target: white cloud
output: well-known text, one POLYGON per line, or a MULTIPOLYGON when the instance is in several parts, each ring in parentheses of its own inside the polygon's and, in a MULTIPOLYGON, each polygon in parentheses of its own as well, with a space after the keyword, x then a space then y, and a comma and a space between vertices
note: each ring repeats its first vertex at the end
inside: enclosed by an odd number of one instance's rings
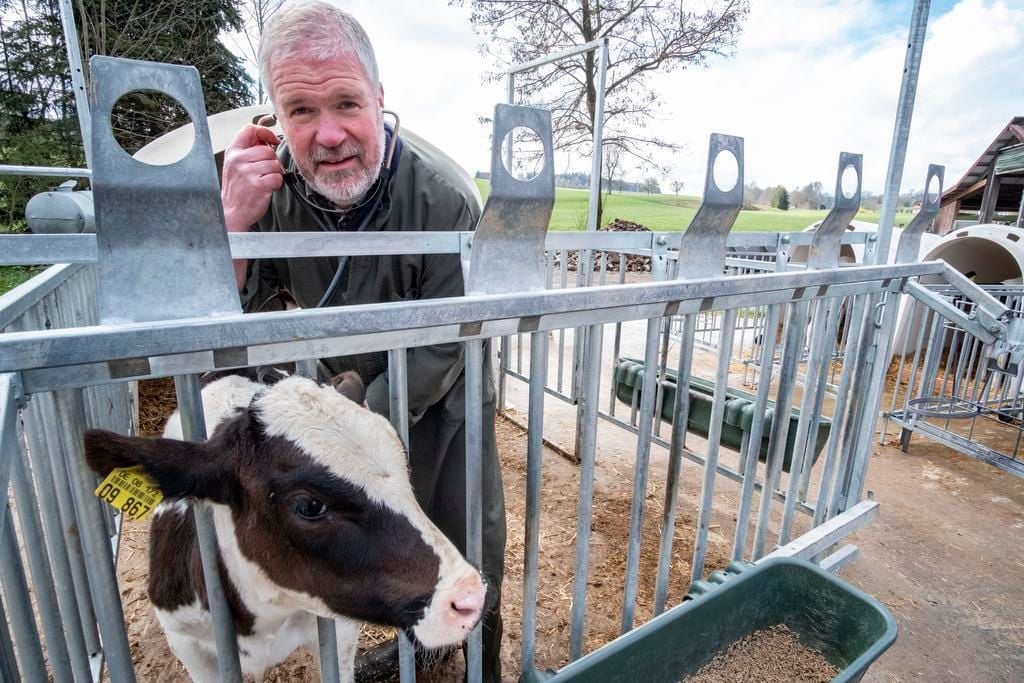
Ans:
MULTIPOLYGON (((699 71, 689 71, 661 78, 658 85, 676 96, 666 99, 666 108, 681 114, 662 132, 688 144, 695 153, 677 160, 677 173, 694 193, 702 187, 707 135, 714 130, 745 136, 746 180, 792 186, 818 179, 831 188, 839 151, 863 152, 865 189, 879 192, 883 189, 909 28, 910 2, 895 13, 876 4, 855 0, 834 3, 756 0, 736 59, 699 71)), ((903 183, 905 189, 922 185, 928 162, 947 165, 947 182, 953 183, 1010 118, 1024 112, 1024 6, 1020 2, 964 0, 947 13, 932 20, 925 47, 903 183)))

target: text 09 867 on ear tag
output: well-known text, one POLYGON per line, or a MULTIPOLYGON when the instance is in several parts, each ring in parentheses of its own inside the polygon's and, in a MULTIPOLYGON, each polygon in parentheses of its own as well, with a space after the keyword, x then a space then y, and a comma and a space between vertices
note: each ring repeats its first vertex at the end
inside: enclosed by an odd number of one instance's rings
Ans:
POLYGON ((138 466, 127 468, 114 468, 94 492, 96 496, 122 512, 126 518, 133 520, 144 520, 164 497, 154 481, 138 466))

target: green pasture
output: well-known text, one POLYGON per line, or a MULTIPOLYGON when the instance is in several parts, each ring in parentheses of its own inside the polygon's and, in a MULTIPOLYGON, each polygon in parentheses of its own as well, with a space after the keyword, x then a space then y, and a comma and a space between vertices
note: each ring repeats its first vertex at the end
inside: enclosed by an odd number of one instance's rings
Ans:
MULTIPOLYGON (((602 223, 608 223, 617 218, 636 222, 656 231, 683 230, 695 214, 700 202, 699 197, 667 194, 655 195, 641 193, 615 193, 607 196, 602 223)), ((733 229, 741 231, 800 231, 824 217, 827 211, 799 209, 785 211, 764 207, 757 210, 742 210, 733 229)), ((554 231, 583 231, 586 226, 589 193, 585 190, 557 188, 550 229, 554 231)), ((857 220, 875 223, 880 219, 878 211, 862 211, 857 215, 857 220)), ((484 201, 489 191, 489 182, 476 180, 484 201)), ((904 215, 897 215, 896 225, 906 223, 904 215)))

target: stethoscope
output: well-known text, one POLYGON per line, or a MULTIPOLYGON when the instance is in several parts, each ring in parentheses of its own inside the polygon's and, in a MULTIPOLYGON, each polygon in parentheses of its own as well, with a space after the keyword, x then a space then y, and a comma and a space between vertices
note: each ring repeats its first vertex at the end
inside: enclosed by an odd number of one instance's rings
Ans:
MULTIPOLYGON (((319 205, 308 196, 301 185, 298 171, 287 170, 283 173, 284 183, 292 193, 309 207, 319 229, 325 232, 333 232, 334 228, 326 220, 323 214, 343 215, 363 208, 370 202, 370 208, 366 211, 355 232, 362 232, 367 228, 383 202, 387 186, 394 170, 392 166, 400 128, 400 119, 396 112, 385 110, 381 113, 395 118, 390 141, 386 149, 379 177, 372 194, 363 204, 346 209, 338 209, 319 205)), ((349 259, 349 255, 340 255, 337 268, 328 287, 315 308, 324 307, 334 297, 349 259)), ((276 122, 276 117, 271 114, 258 119, 257 125, 272 127, 276 122)))

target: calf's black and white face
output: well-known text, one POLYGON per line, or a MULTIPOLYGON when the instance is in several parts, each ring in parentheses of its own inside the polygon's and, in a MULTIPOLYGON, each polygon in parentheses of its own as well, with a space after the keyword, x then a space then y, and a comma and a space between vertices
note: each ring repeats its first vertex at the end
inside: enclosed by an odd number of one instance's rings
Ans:
MULTIPOLYGON (((197 497, 215 502, 215 514, 234 527, 233 537, 219 540, 227 565, 240 581, 274 604, 286 604, 327 617, 343 616, 403 628, 428 648, 459 643, 480 619, 486 589, 478 572, 471 567, 416 503, 408 477, 405 450, 389 422, 348 400, 333 389, 300 377, 290 377, 268 388, 239 377, 227 377, 203 389, 208 425, 219 424, 208 443, 196 444, 170 439, 128 438, 97 430, 86 435, 87 457, 92 468, 105 475, 112 467, 142 464, 169 498, 197 497), (233 567, 230 559, 236 549, 241 561, 233 567)), ((173 419, 165 433, 174 433, 173 419)))

